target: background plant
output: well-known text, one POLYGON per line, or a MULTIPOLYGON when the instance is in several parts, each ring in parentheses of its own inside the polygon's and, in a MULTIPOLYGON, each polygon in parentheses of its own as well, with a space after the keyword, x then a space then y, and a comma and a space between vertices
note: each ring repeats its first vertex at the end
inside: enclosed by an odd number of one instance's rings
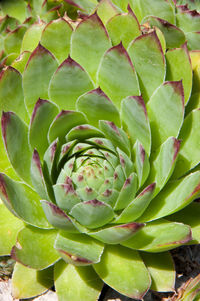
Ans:
MULTIPOLYGON (((0 193, 2 197, 0 226, 1 230, 0 255, 11 255, 16 261, 12 282, 14 297, 25 298, 40 294, 54 284, 60 300, 96 300, 101 292, 103 281, 124 295, 141 299, 149 288, 159 291, 170 291, 174 290, 175 272, 169 250, 180 245, 199 242, 199 203, 192 201, 198 197, 200 188, 199 149, 199 51, 189 51, 184 39, 176 39, 176 45, 158 28, 152 29, 147 21, 142 28, 129 5, 127 13, 121 13, 110 1, 101 1, 95 12, 76 26, 61 18, 47 24, 42 32, 39 45, 27 55, 23 55, 2 71, 0 81, 0 107, 2 111, 2 123, 0 193)), ((178 27, 173 27, 173 33, 179 31, 178 27)), ((27 46, 33 42, 28 39, 27 46)))

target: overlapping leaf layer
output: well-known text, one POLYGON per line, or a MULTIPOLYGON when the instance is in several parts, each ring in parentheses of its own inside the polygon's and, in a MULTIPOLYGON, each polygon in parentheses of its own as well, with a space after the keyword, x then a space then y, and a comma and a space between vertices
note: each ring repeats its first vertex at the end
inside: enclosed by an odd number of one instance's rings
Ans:
MULTIPOLYGON (((121 293, 132 298, 141 299, 150 288, 159 291, 174 291, 175 272, 169 250, 186 243, 198 243, 200 239, 199 222, 199 203, 193 202, 200 194, 200 172, 199 168, 200 152, 199 67, 200 51, 188 51, 183 32, 174 25, 169 26, 173 34, 177 36, 176 42, 162 27, 167 25, 158 18, 155 9, 149 17, 148 1, 135 1, 124 14, 118 10, 126 9, 124 2, 116 1, 115 5, 108 1, 101 1, 96 8, 96 12, 86 17, 76 26, 70 24, 64 17, 43 25, 36 49, 30 37, 23 38, 22 49, 26 51, 16 60, 2 71, 0 77, 0 108, 2 112, 1 127, 0 196, 2 200, 0 206, 1 222, 0 255, 11 255, 16 261, 13 277, 13 293, 16 298, 27 298, 40 294, 51 286, 54 280, 59 300, 97 300, 104 282, 121 293), (138 24, 145 16, 154 28, 138 24)), ((172 1, 160 1, 163 5, 163 13, 168 21, 174 24, 174 10, 172 1)))

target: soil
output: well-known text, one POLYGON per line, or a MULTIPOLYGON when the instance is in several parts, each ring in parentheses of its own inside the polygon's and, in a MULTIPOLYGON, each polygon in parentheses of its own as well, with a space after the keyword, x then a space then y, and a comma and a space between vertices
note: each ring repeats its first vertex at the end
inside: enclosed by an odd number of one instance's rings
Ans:
MULTIPOLYGON (((200 274, 200 245, 194 245, 190 246, 183 246, 178 248, 171 251, 175 263, 176 273, 176 293, 159 293, 150 290, 144 298, 144 301, 173 301, 180 300, 179 298, 190 280, 200 274)), ((11 282, 10 278, 11 276, 14 263, 13 260, 8 257, 1 257, 0 266, 0 301, 20 301, 12 298, 11 291, 11 282)), ((105 285, 100 296, 99 301, 136 301, 136 300, 123 296, 118 293, 112 289, 105 285)), ((25 299, 28 301, 58 301, 55 292, 49 290, 48 292, 36 298, 30 299, 25 299)), ((85 300, 76 300, 79 301, 87 301, 85 300)))

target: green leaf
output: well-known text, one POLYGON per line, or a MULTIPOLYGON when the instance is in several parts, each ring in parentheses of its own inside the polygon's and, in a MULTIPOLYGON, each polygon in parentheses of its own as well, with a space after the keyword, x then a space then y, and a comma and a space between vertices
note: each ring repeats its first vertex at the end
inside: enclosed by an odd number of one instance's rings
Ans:
POLYGON ((92 15, 91 15, 79 23, 72 35, 71 46, 71 54, 72 58, 78 62, 82 66, 86 69, 93 81, 96 82, 96 74, 101 58, 105 51, 111 47, 111 44, 106 30, 101 20, 98 16, 96 12, 92 15))
POLYGON ((69 3, 69 4, 74 6, 89 13, 91 13, 94 9, 97 4, 97 0, 65 0, 65 2, 69 3))
POLYGON ((142 299, 146 292, 150 288, 151 280, 149 274, 142 260, 137 251, 130 250, 121 246, 115 246, 107 245, 101 259, 100 263, 94 265, 94 269, 103 281, 111 287, 118 291, 120 293, 131 298, 142 299))
POLYGON ((192 236, 193 240, 190 242, 193 244, 200 243, 200 222, 199 218, 200 212, 200 204, 197 202, 193 202, 185 208, 180 211, 173 214, 167 217, 170 221, 180 222, 186 224, 190 226, 192 231, 192 236))
POLYGON ((29 129, 29 141, 32 148, 33 149, 35 149, 35 147, 42 158, 44 154, 49 145, 48 141, 47 136, 51 123, 55 117, 58 113, 58 108, 52 103, 46 100, 41 99, 39 98, 35 105, 32 115, 30 124, 29 129))
POLYGON ((59 144, 59 140, 57 139, 54 141, 53 141, 46 151, 44 155, 43 168, 44 175, 49 183, 48 187, 49 185, 52 189, 51 185, 55 182, 58 175, 58 171, 56 167, 57 167, 57 162, 59 154, 60 147, 59 144))
POLYGON ((26 2, 22 0, 18 0, 17 2, 12 0, 4 0, 3 2, 2 0, 0 5, 2 10, 4 14, 4 15, 8 15, 19 20, 21 22, 22 22, 26 19, 27 15, 26 10, 26 2))
POLYGON ((55 244, 55 249, 58 251, 65 261, 71 263, 75 265, 91 265, 91 264, 99 262, 104 248, 104 245, 96 240, 84 234, 70 234, 66 232, 61 232, 63 233, 58 234, 55 244))
POLYGON ((128 7, 128 13, 122 14, 118 14, 114 16, 107 22, 106 27, 107 29, 113 45, 117 45, 118 44, 122 41, 123 46, 126 48, 128 47, 129 43, 141 34, 140 26, 137 19, 135 15, 131 9, 129 5, 128 7))
POLYGON ((54 249, 53 245, 56 237, 57 231, 55 230, 46 230, 33 227, 28 226, 30 227, 26 227, 19 232, 16 245, 12 248, 11 257, 18 262, 19 262, 28 267, 39 270, 45 269, 55 263, 60 257, 58 252, 54 249))
POLYGON ((176 138, 178 135, 183 122, 184 114, 184 94, 183 87, 181 81, 177 82, 166 82, 163 84, 155 91, 147 105, 147 110, 150 121, 151 130, 152 136, 152 146, 153 150, 160 146, 168 137, 172 136, 176 138))
POLYGON ((134 146, 133 151, 134 159, 133 159, 137 175, 138 176, 139 186, 140 187, 144 184, 149 174, 150 168, 149 160, 147 154, 144 149, 141 143, 137 140, 134 146))
POLYGON ((52 267, 39 271, 26 267, 17 262, 15 265, 12 278, 12 293, 13 297, 17 299, 26 298, 30 298, 38 295, 43 293, 53 285, 53 271, 52 267))
POLYGON ((72 141, 75 139, 82 140, 93 137, 104 137, 103 131, 102 133, 98 128, 92 126, 88 124, 84 124, 82 125, 77 126, 73 128, 72 128, 66 136, 66 140, 68 141, 72 141))
POLYGON ((42 33, 41 40, 41 44, 51 52, 57 59, 59 63, 62 63, 67 57, 69 53, 70 49, 70 41, 73 30, 70 24, 63 18, 59 18, 59 19, 51 21, 51 22, 47 24, 42 33))
POLYGON ((28 28, 23 38, 21 46, 21 52, 25 51, 29 51, 32 52, 37 46, 41 38, 42 32, 46 24, 42 21, 39 21, 39 22, 32 25, 28 28))
POLYGON ((62 109, 72 110, 75 109, 75 104, 78 97, 88 91, 94 88, 92 83, 88 75, 82 67, 76 62, 69 57, 58 67, 51 80, 49 87, 49 95, 50 99, 54 102, 62 109))
POLYGON ((30 171, 31 155, 30 148, 28 142, 28 127, 15 113, 11 112, 6 112, 8 113, 3 112, 1 121, 2 127, 2 131, 4 143, 9 159, 13 167, 19 176, 27 183, 31 184, 30 175, 30 171))
POLYGON ((167 51, 166 56, 167 69, 166 76, 166 80, 173 81, 177 81, 182 80, 182 82, 184 90, 184 95, 185 103, 186 105, 188 101, 191 93, 192 85, 192 68, 188 50, 187 48, 187 44, 186 43, 180 48, 178 48, 167 51))
POLYGON ((199 31, 197 32, 190 32, 186 33, 187 45, 189 50, 199 50, 200 38, 200 33, 199 31))
POLYGON ((57 67, 57 63, 54 57, 49 51, 39 44, 36 49, 32 52, 25 69, 23 76, 23 85, 25 100, 26 105, 29 112, 31 114, 34 108, 36 102, 39 98, 46 99, 48 98, 48 88, 49 82, 53 74, 57 67))
POLYGON ((19 26, 18 26, 15 30, 11 32, 5 37, 4 42, 4 47, 7 54, 13 53, 17 53, 20 54, 22 40, 26 30, 27 30, 27 27, 23 25, 19 26))
POLYGON ((114 212, 112 208, 108 204, 99 201, 95 199, 89 201, 81 202, 77 204, 71 209, 70 214, 71 215, 81 224, 85 226, 90 229, 100 227, 106 224, 112 220, 114 216, 114 212))
POLYGON ((152 198, 154 193, 155 187, 156 186, 155 183, 152 183, 152 184, 148 186, 134 199, 133 200, 122 212, 114 221, 116 223, 122 223, 135 221, 137 219, 141 216, 151 201, 152 198))
POLYGON ((191 235, 191 231, 190 227, 181 223, 174 222, 170 222, 163 219, 159 219, 159 220, 147 223, 145 227, 142 228, 139 232, 134 235, 134 237, 121 243, 123 245, 127 247, 132 249, 141 250, 149 252, 161 252, 175 248, 190 241, 192 239, 191 235))
POLYGON ((122 99, 130 95, 140 95, 139 85, 136 72, 131 61, 129 56, 127 52, 121 42, 120 44, 109 49, 104 55, 99 66, 97 78, 98 78, 98 83, 103 91, 104 91, 117 107, 119 109, 122 99))
POLYGON ((138 223, 129 223, 127 224, 117 225, 109 227, 106 227, 100 230, 94 231, 95 232, 90 232, 87 234, 107 244, 117 244, 130 238, 131 237, 144 226, 144 224, 138 223))
POLYGON ((156 26, 157 27, 161 30, 164 35, 166 42, 166 47, 169 48, 175 48, 179 47, 185 43, 186 39, 186 38, 183 31, 178 27, 168 22, 167 21, 154 16, 148 16, 143 20, 143 24, 144 23, 148 22, 151 26, 152 27, 156 26))
POLYGON ((141 218, 138 219, 141 221, 145 221, 160 218, 169 215, 178 211, 183 208, 189 204, 198 196, 200 189, 200 171, 192 173, 187 176, 186 177, 176 181, 169 182, 165 187, 151 202, 151 203, 141 218))
POLYGON ((47 221, 40 203, 38 194, 25 184, 18 182, 14 181, 10 178, 4 174, 0 174, 0 196, 2 200, 10 211, 16 216, 24 221, 29 224, 36 226, 36 227, 47 228, 51 227, 47 221))
POLYGON ((77 266, 79 267, 73 265, 67 264, 63 261, 59 261, 59 262, 55 264, 55 270, 54 275, 56 292, 58 296, 60 301, 70 300, 71 301, 83 300, 92 301, 97 300, 101 292, 103 286, 103 282, 102 282, 94 271, 92 267, 89 266, 85 267, 77 266))
POLYGON ((24 225, 22 221, 14 216, 5 206, 5 205, 1 203, 0 206, 0 217, 1 215, 0 224, 0 230, 1 234, 0 239, 0 256, 9 255, 13 245, 15 244, 18 232, 24 227, 24 225))
POLYGON ((193 168, 199 163, 200 159, 200 134, 199 129, 200 121, 199 123, 200 117, 200 110, 198 109, 193 111, 192 111, 185 119, 179 135, 179 139, 183 140, 182 141, 178 159, 175 168, 175 170, 172 177, 175 178, 179 177, 184 174, 188 171, 193 168))
POLYGON ((151 276, 152 282, 151 289, 156 291, 165 292, 174 291, 175 282, 175 278, 176 276, 174 264, 171 254, 167 252, 157 253, 156 254, 144 252, 140 252, 140 254, 151 276))
MULTIPOLYGON (((31 52, 27 51, 25 51, 21 53, 19 57, 14 60, 11 65, 11 66, 17 70, 22 74, 24 71, 26 65, 28 61, 31 54, 31 52)), ((13 83, 12 84, 13 86, 13 83)))
POLYGON ((100 1, 96 8, 97 13, 100 18, 104 24, 105 25, 109 19, 110 19, 118 13, 118 9, 117 8, 113 3, 113 1, 109 0, 103 0, 101 1, 100 1))
POLYGON ((98 127, 98 121, 104 119, 113 122, 117 125, 119 126, 120 124, 119 112, 118 111, 114 105, 110 100, 100 88, 91 91, 79 97, 76 103, 78 110, 82 112, 86 115, 89 122, 91 124, 94 126, 98 127))
POLYGON ((200 20, 199 13, 196 11, 185 10, 184 8, 186 8, 183 6, 177 6, 177 10, 176 17, 177 26, 181 28, 185 33, 190 32, 195 32, 199 31, 200 25, 200 20))
POLYGON ((48 221, 52 225, 56 228, 62 229, 69 232, 77 232, 77 230, 73 224, 70 218, 70 217, 67 216, 66 213, 54 204, 45 200, 41 200, 42 206, 48 221))
POLYGON ((172 6, 169 2, 170 1, 160 0, 141 0, 143 1, 138 0, 134 0, 131 4, 133 4, 131 6, 137 17, 140 23, 144 17, 151 15, 159 17, 169 22, 170 23, 175 24, 175 17, 174 10, 172 6))
POLYGON ((166 71, 165 64, 165 60, 162 48, 159 40, 157 35, 155 31, 145 34, 144 34, 135 39, 130 45, 128 49, 128 52, 137 73, 140 85, 142 95, 146 103, 147 102, 157 87, 163 83, 165 76, 166 71), (152 74, 154 74, 154 78, 152 82, 152 74))
POLYGON ((142 97, 140 96, 131 96, 126 98, 122 101, 121 108, 121 117, 125 129, 128 133, 133 144, 134 143, 138 140, 141 142, 144 148, 148 155, 150 154, 151 144, 151 133, 149 121, 147 114, 145 104, 142 97))

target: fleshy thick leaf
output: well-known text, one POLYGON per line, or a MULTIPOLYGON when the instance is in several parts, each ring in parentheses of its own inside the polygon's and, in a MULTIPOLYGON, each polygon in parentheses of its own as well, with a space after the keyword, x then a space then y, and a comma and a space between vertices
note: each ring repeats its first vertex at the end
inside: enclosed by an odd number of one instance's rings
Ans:
POLYGON ((129 56, 127 52, 121 42, 120 44, 109 49, 104 55, 101 62, 98 72, 98 83, 103 91, 104 91, 117 107, 119 109, 122 99, 130 95, 139 95, 140 93, 138 81, 136 73, 132 63, 129 56))
MULTIPOLYGON (((24 71, 26 65, 28 61, 31 54, 31 52, 27 51, 25 51, 21 53, 19 57, 18 57, 13 61, 11 66, 17 70, 22 74, 24 71)), ((12 84, 13 86, 13 83, 12 84)))
POLYGON ((113 1, 109 0, 103 0, 101 1, 100 1, 96 8, 97 13, 100 18, 104 24, 105 25, 109 19, 110 19, 118 13, 118 9, 117 8, 113 3, 113 1))
POLYGON ((130 250, 121 246, 114 246, 108 245, 105 249, 101 259, 100 263, 94 265, 94 269, 104 282, 122 294, 131 298, 142 299, 148 289, 149 289, 151 282, 149 274, 142 260, 137 251, 130 250))
POLYGON ((146 180, 149 174, 150 168, 149 160, 147 154, 144 149, 141 143, 137 140, 134 146, 133 151, 135 167, 138 178, 139 183, 139 187, 141 187, 144 183, 146 180))
POLYGON ((165 76, 165 60, 162 48, 159 40, 155 31, 147 34, 141 35, 132 42, 128 49, 128 52, 135 68, 137 73, 140 85, 142 95, 146 103, 147 102, 157 87, 163 83, 165 76), (155 76, 152 82, 152 74, 155 76))
POLYGON ((37 46, 41 38, 42 32, 46 24, 42 21, 38 21, 40 22, 36 23, 29 27, 24 36, 22 42, 21 48, 21 52, 26 51, 30 51, 32 52, 37 46))
POLYGON ((66 59, 69 53, 70 47, 70 40, 72 32, 73 31, 71 25, 63 18, 59 18, 61 19, 54 20, 47 24, 43 31, 41 38, 41 44, 50 51, 56 57, 60 64, 61 63, 66 59))
POLYGON ((142 228, 139 232, 134 235, 134 237, 121 243, 123 245, 127 247, 132 249, 141 250, 149 252, 160 252, 172 249, 190 241, 192 239, 190 226, 186 225, 175 222, 175 223, 160 219, 161 220, 151 222, 146 224, 146 226, 142 228))
POLYGON ((88 75, 82 67, 69 56, 58 68, 54 74, 51 80, 49 87, 49 95, 50 99, 54 102, 62 109, 73 110, 76 106, 75 104, 78 97, 84 93, 94 88, 92 83, 88 75))
POLYGON ((71 46, 71 57, 84 67, 91 77, 94 82, 96 82, 96 73, 102 56, 107 49, 111 47, 111 44, 106 30, 101 20, 96 13, 90 16, 84 20, 79 23, 72 35, 71 46))
POLYGON ((7 0, 5 1, 1 1, 1 8, 4 14, 4 15, 8 15, 19 20, 21 22, 23 22, 26 18, 27 17, 26 10, 26 3, 22 0, 14 1, 14 2, 11 0, 7 0))
POLYGON ((65 261, 71 263, 75 265, 91 265, 91 264, 99 262, 104 248, 104 245, 96 240, 87 236, 84 234, 71 234, 64 232, 59 234, 58 235, 55 244, 55 249, 58 251, 65 261))
POLYGON ((55 266, 55 283, 56 291, 60 301, 68 300, 72 301, 83 300, 92 301, 97 300, 100 294, 101 290, 103 286, 103 282, 99 278, 91 266, 83 267, 79 266, 79 267, 69 264, 67 264, 63 261, 59 261, 55 266))
POLYGON ((53 56, 49 51, 39 44, 36 49, 32 52, 25 69, 23 76, 23 87, 25 99, 26 106, 30 114, 31 114, 34 108, 36 101, 40 98, 44 99, 48 99, 48 88, 49 82, 52 76, 58 65, 57 62, 53 56))
POLYGON ((172 136, 176 138, 178 135, 183 122, 184 114, 184 94, 183 87, 181 81, 177 82, 166 82, 162 85, 155 91, 147 105, 147 110, 150 121, 151 130, 152 136, 152 145, 153 151, 164 142, 168 137, 172 136))
POLYGON ((17 262, 15 265, 12 278, 12 293, 13 297, 17 299, 20 298, 30 298, 38 295, 43 293, 53 285, 53 271, 52 267, 39 271, 26 267, 17 262))
POLYGON ((54 249, 53 245, 56 237, 57 231, 55 230, 48 230, 40 229, 33 227, 26 227, 19 232, 16 245, 12 248, 11 257, 18 262, 28 267, 39 270, 44 269, 50 266, 56 262, 60 257, 58 252, 54 249))
POLYGON ((11 32, 6 36, 4 40, 4 44, 5 50, 7 54, 13 53, 17 53, 20 54, 21 44, 23 37, 27 28, 23 25, 19 26, 15 29, 15 30, 11 32))

